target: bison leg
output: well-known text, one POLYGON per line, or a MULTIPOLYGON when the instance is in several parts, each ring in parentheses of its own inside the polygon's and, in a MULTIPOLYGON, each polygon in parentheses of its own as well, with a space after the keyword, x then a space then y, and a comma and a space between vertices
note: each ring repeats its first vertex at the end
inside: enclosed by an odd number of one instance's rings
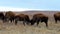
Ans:
POLYGON ((19 20, 20 22, 20 19, 19 18, 15 18, 15 24, 16 26, 19 20))
POLYGON ((31 23, 31 25, 34 25, 36 23, 31 23))
POLYGON ((11 22, 13 21, 11 20, 10 20, 11 22))
POLYGON ((23 20, 23 24, 25 27, 25 22, 23 20))
POLYGON ((9 22, 13 22, 14 21, 13 18, 8 19, 11 21, 9 22))
POLYGON ((39 23, 39 22, 38 20, 37 23, 37 27, 39 23))
POLYGON ((55 19, 55 23, 57 23, 57 19, 55 19))
POLYGON ((26 22, 27 26, 28 24, 28 23, 25 19, 23 22, 24 26, 26 22))
POLYGON ((17 21, 15 21, 15 25, 17 25, 17 21))
POLYGON ((17 20, 15 20, 15 25, 17 25, 17 20))
POLYGON ((55 20, 55 23, 57 23, 57 20, 55 20))
POLYGON ((27 20, 23 19, 23 24, 25 27, 25 21, 27 20))
POLYGON ((7 22, 9 20, 5 19, 1 19, 3 20, 3 23, 7 22))
POLYGON ((14 22, 14 20, 12 19, 9 21, 14 22))
POLYGON ((40 22, 37 22, 37 27, 39 23, 40 22))
POLYGON ((58 18, 54 17, 55 21, 56 24, 58 19, 58 18))
POLYGON ((45 21, 46 27, 48 27, 48 25, 47 21, 45 21))

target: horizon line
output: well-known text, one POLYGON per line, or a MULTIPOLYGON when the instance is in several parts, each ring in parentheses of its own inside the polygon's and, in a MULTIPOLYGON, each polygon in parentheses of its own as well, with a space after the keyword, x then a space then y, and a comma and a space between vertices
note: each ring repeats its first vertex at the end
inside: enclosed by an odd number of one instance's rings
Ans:
POLYGON ((59 9, 34 9, 24 8, 20 8, 10 7, 6 7, 0 6, 0 11, 28 11, 32 10, 35 11, 33 10, 44 11, 60 11, 59 9))

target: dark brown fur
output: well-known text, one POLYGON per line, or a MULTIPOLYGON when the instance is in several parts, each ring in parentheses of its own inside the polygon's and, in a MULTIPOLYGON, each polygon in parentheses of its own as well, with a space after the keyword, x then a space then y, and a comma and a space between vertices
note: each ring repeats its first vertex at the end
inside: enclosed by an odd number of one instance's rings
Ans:
POLYGON ((54 17, 56 24, 59 19, 60 22, 60 12, 56 13, 55 12, 54 17))
POLYGON ((17 24, 17 21, 23 21, 24 26, 26 21, 27 23, 28 24, 30 20, 29 21, 29 16, 28 15, 20 14, 18 15, 16 15, 15 20, 15 24, 17 24))
POLYGON ((11 22, 14 21, 15 15, 15 13, 11 11, 9 11, 5 13, 6 20, 7 19, 11 21, 11 22))
POLYGON ((47 21, 48 23, 48 17, 45 15, 40 13, 38 14, 33 15, 33 17, 31 21, 31 25, 33 25, 36 21, 38 26, 40 20, 40 22, 45 22, 46 26, 48 26, 47 21))

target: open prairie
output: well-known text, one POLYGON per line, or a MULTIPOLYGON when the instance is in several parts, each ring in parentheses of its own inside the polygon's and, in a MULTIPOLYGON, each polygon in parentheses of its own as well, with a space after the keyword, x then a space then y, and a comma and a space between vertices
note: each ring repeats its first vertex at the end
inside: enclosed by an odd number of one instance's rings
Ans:
POLYGON ((21 13, 29 15, 29 16, 31 19, 33 15, 38 13, 42 13, 48 16, 49 17, 48 24, 48 28, 46 27, 44 22, 38 24, 40 25, 36 26, 36 24, 32 26, 30 25, 25 25, 25 26, 21 23, 23 22, 18 22, 18 24, 16 25, 13 23, 8 22, 4 23, 0 20, 0 34, 60 34, 60 22, 58 21, 57 25, 54 20, 54 16, 53 18, 54 13, 58 12, 56 11, 27 11, 25 12, 15 12, 16 14, 20 14, 18 13, 22 14, 21 13))

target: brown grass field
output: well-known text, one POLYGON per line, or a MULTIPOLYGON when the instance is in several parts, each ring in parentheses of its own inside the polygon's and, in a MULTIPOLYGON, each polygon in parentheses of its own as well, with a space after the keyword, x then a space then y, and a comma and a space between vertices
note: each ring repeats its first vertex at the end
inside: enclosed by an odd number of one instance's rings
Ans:
POLYGON ((41 12, 37 11, 39 12, 35 11, 31 11, 27 12, 28 11, 24 12, 16 12, 16 14, 23 13, 24 14, 28 14, 31 19, 33 15, 33 14, 40 13, 42 13, 48 16, 49 18, 48 24, 48 28, 46 27, 44 22, 40 23, 39 22, 39 26, 36 26, 36 24, 32 26, 31 25, 27 25, 25 26, 21 23, 23 22, 18 22, 18 24, 16 25, 13 23, 8 22, 4 23, 2 23, 1 19, 0 22, 0 34, 60 34, 60 22, 58 21, 57 25, 54 20, 53 14, 57 12, 58 11, 53 12, 55 11, 39 11, 41 12))

